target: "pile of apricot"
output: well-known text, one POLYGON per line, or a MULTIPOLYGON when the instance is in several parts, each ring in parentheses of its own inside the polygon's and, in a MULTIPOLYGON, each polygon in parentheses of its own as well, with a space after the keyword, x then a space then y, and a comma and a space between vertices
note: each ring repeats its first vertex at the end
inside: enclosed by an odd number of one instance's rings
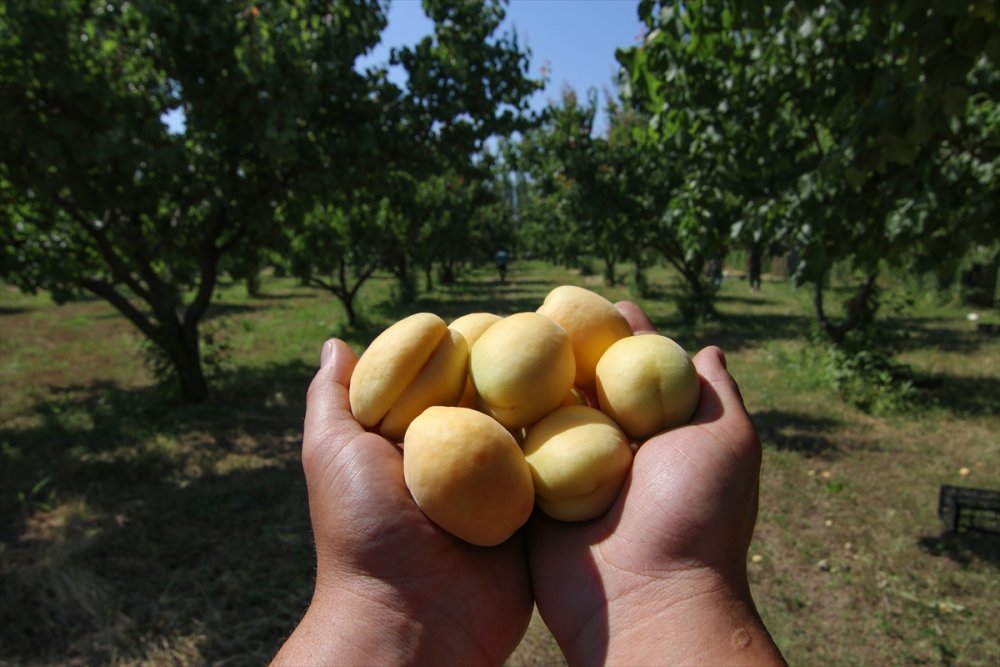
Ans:
POLYGON ((402 445, 405 482, 419 508, 441 528, 474 545, 491 546, 503 542, 527 521, 535 506, 555 520, 584 521, 604 515, 614 502, 631 467, 634 443, 689 422, 700 398, 698 375, 688 354, 672 339, 653 333, 634 335, 624 315, 603 296, 576 286, 561 286, 551 291, 537 311, 502 316, 486 313, 467 314, 448 324, 434 314, 420 313, 407 317, 382 332, 363 353, 353 373, 349 393, 352 413, 362 425, 402 445))

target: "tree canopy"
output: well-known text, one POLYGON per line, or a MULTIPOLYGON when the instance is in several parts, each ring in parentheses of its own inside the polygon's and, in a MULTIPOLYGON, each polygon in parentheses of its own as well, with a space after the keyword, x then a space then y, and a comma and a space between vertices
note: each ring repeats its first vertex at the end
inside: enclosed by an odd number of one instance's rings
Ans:
POLYGON ((694 205, 710 216, 730 217, 733 237, 760 239, 798 252, 797 279, 814 284, 817 320, 835 343, 871 314, 876 302, 872 297, 880 266, 898 270, 950 261, 974 243, 995 241, 999 132, 997 109, 1000 26, 992 3, 954 3, 930 0, 869 3, 846 0, 679 2, 643 0, 638 9, 649 30, 643 46, 620 52, 619 59, 629 70, 629 95, 653 116, 651 132, 657 147, 686 161, 694 205), (842 321, 834 322, 823 303, 823 289, 832 266, 847 261, 858 270, 860 283, 842 321))
POLYGON ((209 307, 223 257, 234 267, 256 267, 265 248, 287 248, 305 220, 329 219, 336 230, 366 229, 365 223, 343 226, 342 221, 380 208, 383 197, 410 174, 439 173, 467 160, 492 133, 504 133, 519 123, 534 83, 526 77, 526 57, 513 36, 492 37, 503 16, 503 3, 476 0, 460 3, 426 0, 425 9, 435 23, 435 34, 394 56, 410 77, 405 90, 391 83, 384 68, 357 69, 355 63, 378 42, 387 19, 383 0, 303 0, 255 5, 242 2, 74 0, 62 3, 4 3, 0 45, 0 85, 5 103, 0 110, 4 150, 0 162, 0 206, 3 210, 3 277, 28 290, 46 289, 60 300, 88 291, 110 302, 151 341, 166 365, 177 374, 183 396, 195 401, 209 392, 201 366, 199 325, 209 307), (185 130, 171 133, 164 121, 165 113, 182 110, 185 130), (366 192, 359 202, 348 194, 366 192))

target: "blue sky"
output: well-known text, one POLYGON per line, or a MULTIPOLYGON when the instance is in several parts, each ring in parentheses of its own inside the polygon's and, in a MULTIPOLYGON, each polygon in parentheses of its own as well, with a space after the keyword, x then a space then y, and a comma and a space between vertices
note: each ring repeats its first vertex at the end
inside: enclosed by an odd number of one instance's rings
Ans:
MULTIPOLYGON (((548 72, 547 87, 533 98, 532 106, 537 109, 560 97, 561 90, 568 85, 582 95, 591 87, 597 90, 603 107, 604 88, 611 89, 618 68, 614 56, 615 49, 635 45, 644 28, 637 17, 638 0, 510 0, 503 31, 515 30, 521 46, 531 50, 530 76, 541 79, 544 67, 548 72)), ((389 49, 394 46, 411 45, 432 31, 432 24, 424 14, 419 0, 393 0, 390 9, 388 26, 380 43, 364 62, 369 63, 385 63, 388 59, 389 49)), ((605 124, 602 116, 598 123, 599 131, 605 124)))
MULTIPOLYGON (((638 0, 510 0, 503 31, 515 30, 521 46, 531 50, 530 77, 542 78, 543 67, 548 71, 548 84, 531 101, 532 107, 538 109, 559 98, 562 89, 568 85, 582 95, 590 88, 597 89, 603 110, 604 89, 612 89, 613 78, 618 70, 614 55, 615 49, 635 45, 644 28, 637 17, 638 0)), ((419 0, 392 0, 388 25, 378 46, 359 65, 386 63, 392 47, 414 44, 431 31, 433 25, 424 14, 419 0)), ((165 116, 164 120, 173 131, 183 131, 183 113, 174 112, 165 116)), ((597 132, 604 131, 605 121, 603 113, 598 117, 597 132)))

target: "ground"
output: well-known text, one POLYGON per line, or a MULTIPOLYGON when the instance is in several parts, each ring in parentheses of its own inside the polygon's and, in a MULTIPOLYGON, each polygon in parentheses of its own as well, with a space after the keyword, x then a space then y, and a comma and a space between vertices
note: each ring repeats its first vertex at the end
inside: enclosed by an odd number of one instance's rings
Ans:
MULTIPOLYGON (((261 298, 247 297, 240 284, 224 284, 204 328, 214 397, 198 407, 176 403, 154 383, 139 336, 110 307, 96 300, 57 305, 0 285, 0 652, 0 662, 14 664, 261 664, 268 660, 303 612, 311 591, 313 556, 299 454, 305 391, 327 336, 340 335, 360 351, 382 327, 410 312, 428 310, 449 319, 475 310, 508 314, 537 308, 549 289, 563 282, 584 285, 611 298, 638 300, 661 330, 692 351, 710 343, 723 347, 764 444, 760 515, 747 566, 761 615, 791 664, 935 664, 996 665, 1000 660, 996 621, 1000 616, 1000 542, 991 534, 944 534, 935 508, 942 483, 1000 489, 1000 338, 979 332, 966 317, 969 310, 940 295, 925 295, 900 314, 886 313, 893 328, 905 334, 896 361, 909 367, 918 397, 908 410, 876 414, 858 408, 823 382, 823 358, 812 341, 808 295, 767 276, 760 293, 727 278, 719 297, 720 319, 693 328, 680 325, 673 303, 677 285, 667 271, 653 271, 649 297, 639 298, 625 286, 605 287, 597 278, 538 262, 513 262, 506 283, 500 285, 492 265, 463 273, 455 285, 439 287, 408 307, 391 304, 389 277, 379 275, 360 296, 365 325, 349 330, 335 298, 285 279, 266 277, 261 298)), ((559 665, 562 657, 537 615, 509 665, 559 665)), ((980 322, 1000 320, 997 312, 980 313, 980 322)))

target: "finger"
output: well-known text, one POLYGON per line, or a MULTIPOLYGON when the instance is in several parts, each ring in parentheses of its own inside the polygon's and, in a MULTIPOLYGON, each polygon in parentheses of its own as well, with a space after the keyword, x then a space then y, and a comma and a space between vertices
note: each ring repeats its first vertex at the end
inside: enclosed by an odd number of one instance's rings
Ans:
POLYGON ((349 386, 350 379, 358 359, 354 352, 344 341, 335 338, 327 340, 324 344, 321 355, 321 367, 332 365, 333 381, 346 387, 349 386))
POLYGON ((693 359, 700 378, 701 396, 698 407, 691 422, 712 433, 722 442, 727 443, 734 454, 742 459, 750 468, 759 469, 762 453, 759 439, 746 408, 738 385, 727 369, 725 357, 721 349, 711 346, 700 351, 693 359))
POLYGON ((628 322, 632 329, 634 334, 652 333, 656 333, 656 329, 642 309, 633 302, 624 300, 616 303, 615 306, 622 314, 628 322))
POLYGON ((746 415, 743 399, 737 384, 727 370, 725 357, 721 348, 710 346, 703 349, 694 357, 693 361, 700 378, 701 388, 701 399, 692 421, 698 423, 713 421, 725 415, 746 415))
POLYGON ((314 437, 321 438, 331 429, 345 427, 353 433, 363 430, 351 414, 348 388, 353 370, 357 362, 357 357, 351 348, 344 342, 338 339, 331 339, 324 343, 321 359, 322 365, 314 377, 308 389, 304 432, 307 443, 314 437))

